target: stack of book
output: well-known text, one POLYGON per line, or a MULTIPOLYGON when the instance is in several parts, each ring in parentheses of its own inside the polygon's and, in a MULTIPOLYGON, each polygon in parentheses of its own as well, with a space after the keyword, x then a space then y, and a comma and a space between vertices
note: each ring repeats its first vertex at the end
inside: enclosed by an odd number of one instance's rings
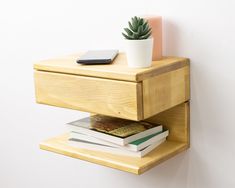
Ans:
POLYGON ((84 149, 100 151, 105 152, 122 155, 126 155, 136 157, 142 157, 157 147, 166 140, 166 138, 169 134, 168 130, 163 129, 162 125, 156 124, 151 124, 147 122, 141 121, 139 122, 101 115, 92 116, 68 123, 67 125, 70 131, 69 143, 70 145, 84 149))

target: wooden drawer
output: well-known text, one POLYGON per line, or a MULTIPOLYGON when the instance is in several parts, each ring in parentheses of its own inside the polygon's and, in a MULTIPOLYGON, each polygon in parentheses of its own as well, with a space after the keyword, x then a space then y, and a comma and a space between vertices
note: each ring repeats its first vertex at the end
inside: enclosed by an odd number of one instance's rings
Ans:
POLYGON ((167 57, 159 61, 155 61, 151 67, 143 69, 137 69, 129 68, 124 54, 120 54, 111 65, 103 65, 81 66, 76 63, 77 56, 71 56, 55 59, 42 61, 34 65, 35 75, 36 101, 40 103, 78 110, 134 120, 142 120, 153 116, 163 111, 185 102, 189 100, 189 61, 187 58, 167 57))
POLYGON ((40 71, 35 71, 35 77, 36 99, 38 103, 41 103, 55 106, 73 109, 113 116, 118 117, 126 118, 127 119, 138 120, 142 119, 142 92, 141 83, 130 82, 113 80, 98 78, 74 75, 65 74, 48 72, 40 71))

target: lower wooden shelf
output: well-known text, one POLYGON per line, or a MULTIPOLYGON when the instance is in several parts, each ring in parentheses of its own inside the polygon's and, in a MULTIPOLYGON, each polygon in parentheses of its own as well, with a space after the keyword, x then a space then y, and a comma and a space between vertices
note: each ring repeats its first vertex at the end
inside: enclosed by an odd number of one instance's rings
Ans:
POLYGON ((141 174, 146 171, 158 164, 183 151, 187 149, 190 146, 186 143, 173 141, 167 141, 162 144, 157 148, 144 157, 142 158, 137 158, 118 155, 111 154, 103 152, 94 151, 82 149, 77 148, 69 145, 68 142, 68 134, 65 134, 49 139, 40 144, 41 149, 57 153, 71 157, 76 158, 109 167, 136 174, 141 174))
POLYGON ((109 167, 132 173, 137 174, 141 174, 158 164, 189 148, 190 143, 189 124, 189 102, 185 102, 172 108, 158 114, 146 120, 146 121, 154 123, 158 123, 162 124, 165 128, 169 130, 169 136, 167 137, 167 141, 162 144, 154 150, 142 158, 137 158, 118 155, 102 152, 80 149, 69 145, 68 140, 68 134, 64 134, 53 138, 48 139, 40 144, 40 148, 46 150, 57 153, 87 161, 109 167))

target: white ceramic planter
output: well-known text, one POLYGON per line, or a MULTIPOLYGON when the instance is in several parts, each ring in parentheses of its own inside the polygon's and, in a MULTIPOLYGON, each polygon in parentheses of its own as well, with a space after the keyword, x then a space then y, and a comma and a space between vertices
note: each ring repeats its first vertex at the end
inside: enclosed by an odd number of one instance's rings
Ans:
POLYGON ((128 64, 129 67, 137 68, 141 68, 150 67, 152 63, 152 58, 153 42, 153 38, 148 38, 150 39, 138 40, 125 40, 126 46, 126 52, 128 64))

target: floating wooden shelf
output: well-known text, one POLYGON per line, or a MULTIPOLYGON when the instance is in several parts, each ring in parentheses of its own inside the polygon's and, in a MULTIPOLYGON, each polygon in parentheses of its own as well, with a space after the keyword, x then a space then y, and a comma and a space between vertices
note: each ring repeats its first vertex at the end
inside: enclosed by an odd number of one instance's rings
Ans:
POLYGON ((169 110, 163 112, 147 120, 147 121, 152 122, 159 122, 166 126, 164 127, 169 128, 170 134, 166 142, 162 144, 143 158, 137 158, 117 155, 109 154, 109 153, 80 149, 73 147, 68 144, 68 135, 66 134, 51 138, 45 141, 40 144, 40 148, 46 150, 61 154, 95 163, 117 169, 137 174, 141 174, 149 169, 162 162, 185 150, 189 147, 189 129, 188 125, 189 121, 189 108, 188 103, 184 103, 169 110))
POLYGON ((50 151, 73 157, 136 174, 140 174, 173 156, 189 147, 189 60, 185 58, 171 57, 166 57, 159 61, 154 61, 152 67, 143 69, 136 69, 128 68, 125 55, 120 53, 112 65, 104 65, 84 66, 76 64, 76 60, 80 54, 57 59, 42 61, 34 65, 35 73, 35 79, 36 99, 38 103, 73 109, 139 121, 143 120, 155 123, 160 123, 169 129, 169 135, 166 142, 141 159, 76 148, 69 145, 67 141, 67 135, 62 135, 46 140, 40 144, 41 149, 50 151))
POLYGON ((71 157, 76 158, 94 163, 113 168, 132 173, 137 174, 141 174, 149 169, 162 162, 182 151, 188 148, 188 146, 186 143, 170 141, 166 141, 155 150, 143 158, 136 158, 124 156, 114 155, 107 153, 100 152, 82 149, 76 148, 69 145, 67 141, 68 137, 67 135, 62 135, 47 140, 41 143, 40 146, 41 149, 50 151, 71 157))

